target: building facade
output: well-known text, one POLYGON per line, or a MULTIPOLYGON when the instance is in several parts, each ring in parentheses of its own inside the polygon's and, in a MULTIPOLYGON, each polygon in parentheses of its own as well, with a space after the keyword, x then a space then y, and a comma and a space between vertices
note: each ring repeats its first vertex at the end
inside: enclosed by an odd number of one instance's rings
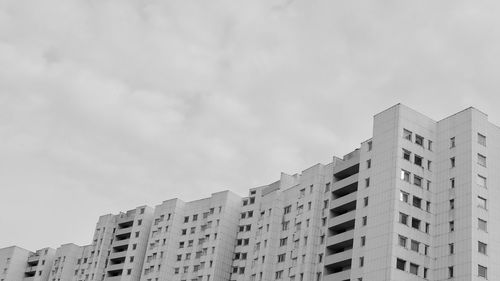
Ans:
POLYGON ((374 116, 373 135, 357 149, 325 165, 317 164, 295 175, 282 174, 280 180, 265 186, 249 189, 247 196, 241 197, 229 191, 214 193, 209 198, 188 202, 177 199, 167 200, 154 208, 143 206, 115 215, 110 214, 99 217, 91 244, 84 246, 65 244, 56 250, 48 248, 33 252, 16 247, 0 248, 0 281, 221 281, 348 281, 455 280, 460 281, 483 280, 500 280, 500 220, 500 207, 493 202, 500 194, 500 175, 494 173, 500 169, 500 128, 488 121, 487 115, 471 107, 441 120, 436 121, 403 105, 398 104, 374 116))
POLYGON ((230 274, 232 258, 238 226, 239 212, 242 198, 229 191, 214 193, 211 197, 186 203, 178 199, 173 199, 165 201, 156 207, 154 213, 154 221, 150 231, 149 242, 144 261, 144 268, 140 281, 153 281, 167 279, 172 281, 183 280, 228 280, 230 274))

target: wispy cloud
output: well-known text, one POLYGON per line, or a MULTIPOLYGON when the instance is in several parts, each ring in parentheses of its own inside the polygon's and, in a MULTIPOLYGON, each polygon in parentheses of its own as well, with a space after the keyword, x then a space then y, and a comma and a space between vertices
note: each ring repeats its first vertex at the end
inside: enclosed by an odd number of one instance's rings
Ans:
POLYGON ((500 123, 500 117, 496 111, 498 82, 496 70, 499 64, 498 2, 441 1, 437 2, 401 1, 195 1, 120 0, 96 1, 66 0, 26 1, 2 0, 0 4, 0 194, 1 247, 16 244, 33 249, 68 242, 87 243, 90 239, 93 225, 100 214, 128 209, 143 204, 155 204, 172 197, 192 200, 226 188, 243 195, 248 188, 276 180, 282 170, 293 174, 318 162, 328 162, 333 154, 345 154, 371 135, 371 115, 400 101, 438 119, 470 105, 476 106, 489 113, 494 122, 500 123))

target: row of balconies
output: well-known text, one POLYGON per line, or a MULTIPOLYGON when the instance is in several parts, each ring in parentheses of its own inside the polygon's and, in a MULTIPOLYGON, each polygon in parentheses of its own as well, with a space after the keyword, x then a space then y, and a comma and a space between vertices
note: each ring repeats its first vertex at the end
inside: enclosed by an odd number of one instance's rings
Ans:
POLYGON ((324 280, 332 280, 339 281, 350 280, 350 272, 352 260, 352 252, 354 237, 355 219, 356 215, 359 163, 359 151, 356 150, 347 157, 345 157, 343 162, 337 164, 334 168, 334 178, 336 181, 332 184, 332 188, 331 192, 332 196, 329 208, 329 215, 324 264, 325 265, 324 276, 324 280))

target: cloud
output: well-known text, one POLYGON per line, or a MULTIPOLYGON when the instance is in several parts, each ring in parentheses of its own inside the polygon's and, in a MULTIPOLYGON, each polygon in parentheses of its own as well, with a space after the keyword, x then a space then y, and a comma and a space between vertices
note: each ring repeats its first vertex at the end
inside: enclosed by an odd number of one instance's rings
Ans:
POLYGON ((500 123, 495 107, 496 101, 499 35, 496 29, 499 4, 494 2, 442 1, 438 2, 376 1, 209 1, 110 0, 106 1, 52 0, 42 2, 5 0, 0 2, 0 177, 1 198, 10 198, 0 205, 0 220, 3 224, 2 246, 17 244, 33 249, 67 242, 88 243, 98 215, 132 208, 144 204, 154 205, 174 196, 189 201, 226 188, 243 195, 252 187, 275 181, 281 171, 295 173, 319 162, 327 163, 333 156, 347 153, 370 136, 372 115, 400 101, 437 119, 472 105, 489 113, 492 121, 500 123), (32 234, 34 229, 39 230, 36 239, 32 234))

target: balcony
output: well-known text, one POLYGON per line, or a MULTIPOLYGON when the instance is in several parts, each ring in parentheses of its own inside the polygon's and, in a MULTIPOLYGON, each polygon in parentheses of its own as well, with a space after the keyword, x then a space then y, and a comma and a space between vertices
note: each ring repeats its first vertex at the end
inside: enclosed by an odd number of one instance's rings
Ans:
MULTIPOLYGON (((341 206, 345 205, 354 201, 355 202, 356 202, 357 198, 357 192, 352 192, 354 193, 351 193, 342 197, 340 197, 331 201, 330 205, 330 209, 334 209, 336 211, 335 209, 340 209, 341 206)), ((345 206, 342 209, 347 211, 356 209, 355 208, 355 203, 354 205, 354 206, 345 206)))
MULTIPOLYGON (((123 269, 115 269, 113 270, 107 270, 107 273, 106 280, 110 280, 110 277, 121 277, 123 272, 123 269)), ((120 278, 116 279, 116 280, 120 280, 118 279, 120 278)), ((122 266, 123 268, 123 265, 122 266)))
POLYGON ((348 249, 350 250, 342 251, 344 252, 335 253, 331 255, 327 255, 325 259, 325 265, 329 265, 336 264, 340 263, 344 261, 351 260, 352 258, 352 253, 353 253, 352 249, 348 249))
POLYGON ((115 241, 118 240, 122 240, 129 239, 131 236, 131 232, 127 232, 125 233, 115 234, 115 241))
POLYGON ((114 259, 126 257, 127 253, 127 251, 122 251, 120 252, 114 252, 110 253, 109 258, 110 259, 114 259))
POLYGON ((117 264, 112 264, 108 265, 108 267, 106 268, 108 272, 113 272, 117 271, 116 272, 120 271, 121 272, 123 270, 125 263, 119 263, 117 264))
POLYGON ((328 237, 334 236, 340 234, 354 229, 355 227, 355 221, 353 218, 352 220, 348 220, 342 223, 334 225, 328 227, 328 237))
POLYGON ((25 271, 26 274, 35 273, 37 269, 37 266, 28 266, 25 271))
POLYGON ((126 258, 125 256, 121 256, 121 257, 110 258, 109 261, 109 263, 110 265, 121 264, 125 263, 126 258))
POLYGON ((37 265, 39 260, 40 260, 40 255, 38 254, 33 254, 29 256, 27 261, 28 265, 37 265))
POLYGON ((130 227, 122 228, 120 230, 120 228, 116 230, 115 235, 117 236, 126 235, 130 233, 131 233, 132 229, 132 226, 128 226, 130 227))
POLYGON ((349 230, 333 236, 327 237, 326 244, 327 246, 339 244, 339 243, 344 242, 349 240, 353 240, 354 236, 354 230, 349 230))
POLYGON ((329 227, 333 227, 344 224, 350 221, 353 221, 353 228, 354 226, 354 222, 356 214, 356 212, 355 211, 352 211, 345 213, 334 217, 329 219, 328 224, 329 227))
POLYGON ((115 276, 111 277, 110 276, 106 276, 105 280, 108 281, 120 281, 122 280, 122 276, 120 274, 119 276, 115 276))
POLYGON ((358 149, 344 156, 343 161, 335 165, 333 169, 334 174, 334 178, 338 181, 358 173, 359 171, 359 164, 360 158, 359 151, 358 149))
POLYGON ((325 273, 324 277, 324 281, 349 281, 350 279, 351 270, 349 269, 346 270, 337 272, 331 274, 327 274, 325 273))
POLYGON ((129 244, 130 240, 131 239, 125 239, 123 240, 114 240, 113 244, 112 245, 113 248, 120 248, 124 246, 127 246, 129 244))
POLYGON ((355 175, 352 175, 343 179, 333 183, 332 187, 332 191, 335 196, 337 194, 335 193, 341 192, 341 189, 352 186, 355 187, 350 189, 354 189, 350 191, 352 192, 357 190, 358 182, 359 177, 358 174, 353 174, 355 175))
POLYGON ((330 264, 325 263, 324 281, 349 281, 350 270, 351 270, 352 259, 348 259, 336 263, 330 264))

